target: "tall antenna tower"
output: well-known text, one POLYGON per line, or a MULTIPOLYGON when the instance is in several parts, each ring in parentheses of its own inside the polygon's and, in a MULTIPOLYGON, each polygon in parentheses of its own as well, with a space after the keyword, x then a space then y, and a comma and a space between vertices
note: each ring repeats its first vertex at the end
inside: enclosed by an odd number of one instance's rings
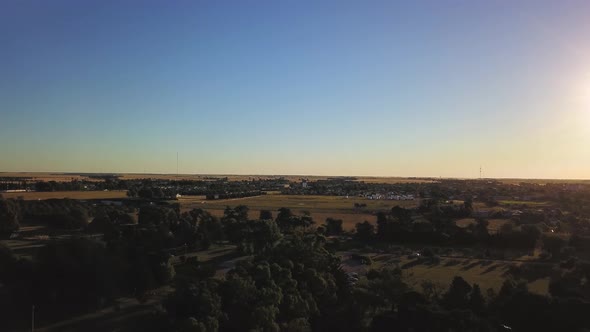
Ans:
POLYGON ((479 174, 480 172, 480 180, 482 180, 482 168, 480 164, 479 174))
POLYGON ((178 160, 178 151, 177 153, 177 157, 176 160, 177 158, 176 162, 177 160, 177 166, 176 173, 177 177, 179 174, 179 170, 178 165, 179 165, 178 160))

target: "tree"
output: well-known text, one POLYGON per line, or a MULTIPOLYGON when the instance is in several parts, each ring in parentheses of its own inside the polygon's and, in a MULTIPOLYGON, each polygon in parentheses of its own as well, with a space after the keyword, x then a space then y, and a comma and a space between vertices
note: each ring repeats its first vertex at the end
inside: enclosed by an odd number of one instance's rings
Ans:
POLYGON ((0 244, 0 283, 5 284, 9 283, 13 280, 15 276, 14 274, 16 265, 18 260, 16 256, 5 246, 0 244))
POLYGON ((342 225, 343 221, 340 219, 327 218, 326 221, 325 227, 326 231, 326 235, 330 236, 331 235, 339 235, 343 232, 342 225))
POLYGON ((488 220, 481 218, 477 218, 475 227, 474 232, 476 237, 481 240, 485 240, 489 238, 488 226, 489 224, 488 220))
POLYGON ((357 223, 355 227, 356 231, 355 238, 363 242, 367 242, 373 239, 374 233, 374 225, 373 225, 367 221, 362 222, 364 223, 357 223))
POLYGON ((87 230, 91 232, 106 233, 112 231, 114 227, 114 225, 108 214, 103 211, 99 211, 90 224, 88 224, 87 230))
POLYGON ((464 202, 464 208, 468 214, 469 216, 473 211, 473 201, 472 197, 468 197, 464 202))
POLYGON ((176 212, 172 209, 168 207, 156 206, 150 205, 140 207, 138 219, 138 223, 144 225, 164 225, 169 226, 169 225, 177 222, 178 218, 176 212))
POLYGON ((411 211, 402 207, 396 205, 396 206, 391 209, 391 215, 395 218, 402 222, 411 221, 411 211))
POLYGON ((75 208, 71 210, 70 214, 72 218, 74 226, 73 228, 84 227, 88 225, 90 217, 89 218, 88 211, 84 208, 75 208))
POLYGON ((266 219, 268 220, 255 220, 244 223, 244 230, 241 245, 242 249, 250 248, 255 254, 270 249, 281 239, 282 235, 277 225, 274 221, 266 219))
POLYGON ((468 308, 469 304, 469 295, 473 289, 462 277, 456 276, 453 279, 448 291, 444 295, 442 301, 445 307, 451 309, 463 309, 468 308))
POLYGON ((241 221, 247 221, 248 219, 248 215, 249 209, 247 206, 243 205, 240 205, 236 207, 235 206, 234 210, 236 214, 236 218, 241 221))
POLYGON ((504 223, 500 228, 500 234, 506 235, 514 232, 514 225, 511 221, 504 223))
POLYGON ((288 208, 280 208, 276 220, 277 223, 286 222, 288 222, 290 218, 294 216, 290 209, 288 208))
POLYGON ((296 216, 292 213, 290 209, 286 208, 280 208, 276 220, 276 222, 280 229, 284 233, 291 233, 297 228, 301 227, 306 228, 314 224, 314 222, 309 212, 304 212, 302 216, 296 216))
POLYGON ((112 282, 116 272, 109 269, 109 265, 106 260, 105 246, 97 241, 85 239, 71 239, 51 242, 40 249, 34 259, 35 267, 33 290, 33 301, 40 307, 44 307, 44 313, 48 318, 52 315, 59 317, 67 313, 81 312, 96 309, 104 298, 110 298, 117 287, 112 282))
POLYGON ((271 211, 269 210, 260 210, 259 219, 262 220, 267 220, 265 219, 273 220, 273 216, 271 211))
POLYGON ((550 253, 553 257, 557 257, 561 254, 561 249, 566 245, 566 241, 560 237, 558 236, 546 234, 542 236, 543 249, 550 253))
POLYGON ((480 288, 478 284, 473 284, 472 290, 469 296, 469 308, 474 312, 478 314, 482 314, 484 312, 485 308, 485 300, 481 292, 480 288))
POLYGON ((8 200, 0 199, 0 234, 5 233, 10 233, 15 231, 19 229, 20 223, 22 216, 18 202, 12 200, 8 200))
POLYGON ((534 225, 527 224, 521 226, 521 231, 524 236, 524 245, 529 248, 534 248, 536 243, 539 238, 541 234, 540 230, 534 225))

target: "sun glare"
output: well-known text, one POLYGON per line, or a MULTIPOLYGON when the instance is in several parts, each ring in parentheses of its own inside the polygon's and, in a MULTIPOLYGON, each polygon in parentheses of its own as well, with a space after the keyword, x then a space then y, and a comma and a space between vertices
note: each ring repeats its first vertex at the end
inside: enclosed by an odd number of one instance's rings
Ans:
POLYGON ((573 108, 574 106, 575 111, 584 123, 584 125, 590 123, 590 75, 586 75, 579 85, 574 89, 573 108))

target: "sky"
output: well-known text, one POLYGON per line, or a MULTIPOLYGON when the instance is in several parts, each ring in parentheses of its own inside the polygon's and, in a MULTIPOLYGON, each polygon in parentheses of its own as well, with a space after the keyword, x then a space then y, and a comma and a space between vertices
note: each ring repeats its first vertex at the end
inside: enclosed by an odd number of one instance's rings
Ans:
POLYGON ((61 1, 4 0, 0 2, 0 171, 177 173, 188 174, 261 174, 478 177, 481 165, 484 177, 590 179, 590 1, 494 1, 323 1, 61 1))

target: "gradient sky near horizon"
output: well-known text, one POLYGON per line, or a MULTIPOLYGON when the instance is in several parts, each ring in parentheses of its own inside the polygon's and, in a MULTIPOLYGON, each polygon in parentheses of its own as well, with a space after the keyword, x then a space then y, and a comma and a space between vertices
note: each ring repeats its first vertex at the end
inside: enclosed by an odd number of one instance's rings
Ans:
POLYGON ((480 164, 486 177, 558 178, 590 179, 590 1, 113 1, 49 1, 7 0, 0 2, 0 171, 142 172, 175 174, 178 151, 180 173, 479 177, 480 164))

